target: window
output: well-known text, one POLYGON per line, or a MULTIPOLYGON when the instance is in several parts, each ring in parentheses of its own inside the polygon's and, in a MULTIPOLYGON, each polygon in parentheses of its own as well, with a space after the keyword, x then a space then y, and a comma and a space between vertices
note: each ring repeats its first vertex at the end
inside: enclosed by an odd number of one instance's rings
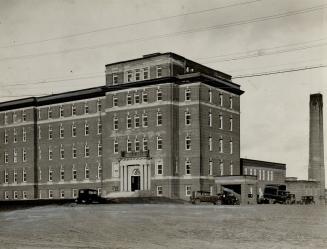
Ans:
POLYGON ((163 175, 163 164, 161 160, 159 161, 157 161, 156 166, 156 175, 163 175))
POLYGON ((18 199, 18 192, 16 191, 14 191, 14 199, 18 199))
POLYGON ((255 172, 253 173, 256 177, 257 173, 256 169, 252 170, 255 172))
POLYGON ((9 175, 7 171, 5 171, 4 174, 4 182, 7 183, 8 183, 9 179, 9 175))
POLYGON ((52 119, 52 110, 50 106, 48 109, 48 119, 52 119))
POLYGON ((162 150, 163 144, 162 138, 159 136, 157 136, 157 150, 162 150))
POLYGON ((48 190, 48 198, 51 199, 53 198, 53 190, 48 190))
POLYGON ((189 135, 188 134, 185 138, 185 149, 187 150, 191 150, 191 136, 189 135))
POLYGON ((13 150, 13 162, 16 163, 17 163, 17 151, 15 147, 13 150))
POLYGON ((191 175, 191 163, 189 159, 188 158, 185 162, 185 174, 187 175, 191 175))
POLYGON ((219 95, 219 100, 220 106, 223 106, 223 95, 221 92, 219 95))
POLYGON ((8 191, 5 191, 5 198, 6 200, 9 199, 9 195, 8 191))
POLYGON ((131 129, 132 125, 132 120, 129 114, 127 116, 127 129, 131 129))
POLYGON ((131 105, 132 103, 132 97, 129 93, 126 98, 127 105, 131 105))
POLYGON ((262 180, 265 180, 265 170, 262 170, 262 180))
POLYGON ((25 182, 27 181, 27 173, 25 168, 23 168, 22 177, 22 181, 25 182))
POLYGON ((259 180, 262 180, 261 170, 259 170, 259 180))
POLYGON ((209 160, 209 175, 213 175, 213 162, 211 157, 209 160))
POLYGON ((222 153, 223 153, 223 140, 221 137, 219 140, 219 152, 222 153))
POLYGON ((26 130, 24 126, 22 129, 23 139, 22 137, 23 142, 26 142, 26 133, 27 135, 26 130))
POLYGON ((8 124, 8 116, 6 112, 4 115, 4 123, 5 125, 8 124))
POLYGON ((208 93, 209 99, 209 103, 212 103, 212 92, 210 89, 208 93))
POLYGON ((140 97, 138 93, 135 93, 134 96, 134 102, 135 104, 139 104, 140 102, 140 97))
POLYGON ((232 131, 233 131, 233 121, 232 116, 229 120, 229 130, 232 131))
POLYGON ((186 187, 185 185, 185 195, 187 196, 191 196, 191 186, 187 185, 186 187))
POLYGON ((185 113, 185 125, 191 125, 191 115, 189 111, 187 110, 185 113))
POLYGON ((100 163, 98 163, 98 170, 97 177, 98 179, 102 179, 102 167, 100 163))
POLYGON ((64 128, 62 124, 60 124, 59 133, 60 133, 60 137, 61 139, 64 138, 64 128))
POLYGON ((85 144, 84 149, 84 155, 85 157, 89 157, 90 153, 90 149, 88 145, 89 144, 85 144))
POLYGON ((75 104, 72 104, 72 116, 75 116, 77 112, 76 113, 76 108, 75 104))
POLYGON ((117 154, 118 152, 118 141, 116 140, 114 140, 114 154, 117 154))
POLYGON ((59 109, 59 115, 60 117, 64 117, 64 110, 63 106, 60 106, 59 109))
POLYGON ((4 132, 4 143, 7 144, 8 142, 8 134, 6 130, 4 132))
POLYGON ((27 152, 25 148, 23 148, 22 157, 22 161, 25 162, 27 161, 27 152))
POLYGON ((75 165, 73 165, 72 172, 72 180, 76 180, 77 178, 77 171, 75 167, 75 165))
POLYGON ((13 115, 13 123, 16 123, 17 121, 17 116, 16 112, 13 112, 12 117, 13 115))
POLYGON ((42 135, 41 137, 41 128, 42 127, 38 126, 38 139, 41 139, 42 135))
POLYGON ((97 112, 100 112, 102 108, 101 100, 99 98, 97 101, 97 112))
POLYGON ((53 136, 53 130, 51 125, 49 125, 48 134, 48 139, 51 140, 52 140, 53 136))
POLYGON ((118 130, 118 118, 115 116, 113 120, 113 126, 114 130, 118 130))
POLYGON ((274 178, 273 177, 273 173, 275 172, 271 171, 271 180, 272 182, 274 178))
POLYGON ((51 147, 49 147, 48 150, 48 159, 51 160, 52 160, 53 156, 53 152, 51 147))
POLYGON ((48 181, 53 181, 53 169, 49 168, 48 177, 48 181))
POLYGON ((132 82, 133 78, 133 72, 132 71, 128 71, 127 74, 127 82, 132 82))
POLYGON ((89 126, 86 120, 84 127, 84 131, 86 137, 87 136, 89 135, 89 126))
POLYGON ((118 98, 115 96, 113 96, 113 107, 117 107, 118 105, 118 98))
POLYGON ((163 77, 162 76, 162 68, 159 66, 157 66, 156 70, 157 78, 163 77))
POLYGON ((157 186, 157 196, 162 196, 163 194, 163 187, 161 186, 157 186))
POLYGON ((117 73, 113 73, 112 75, 113 85, 117 84, 118 82, 118 74, 117 73))
POLYGON ((60 198, 64 198, 65 196, 65 191, 64 190, 60 190, 60 198))
POLYGON ((185 88, 185 101, 190 101, 191 99, 191 91, 188 87, 186 90, 185 88))
POLYGON ((162 91, 161 89, 157 89, 157 101, 162 101, 163 98, 162 91))
POLYGON ((72 151, 72 158, 76 158, 77 156, 77 147, 76 149, 75 144, 73 144, 72 151))
POLYGON ((89 108, 88 103, 85 103, 84 106, 84 112, 85 114, 89 114, 89 108))
POLYGON ((27 192, 25 191, 23 191, 23 199, 27 199, 27 192))
POLYGON ((209 147, 209 151, 212 151, 213 147, 212 141, 212 137, 210 136, 208 140, 209 147))
POLYGON ((4 152, 4 163, 8 163, 9 161, 9 156, 7 152, 4 152))
POLYGON ((103 149, 102 151, 102 146, 101 142, 98 142, 98 155, 99 157, 102 156, 102 153, 103 149))
POLYGON ((136 152, 140 151, 140 140, 139 142, 138 138, 135 138, 134 144, 135 150, 136 152))
POLYGON ((233 98, 231 97, 229 97, 229 108, 232 109, 233 107, 233 98))
POLYGON ((144 137, 143 140, 143 151, 148 151, 148 142, 147 138, 144 137))
POLYGON ((74 122, 73 121, 72 128, 72 137, 76 137, 77 132, 77 128, 74 122))
POLYGON ((15 144, 17 141, 17 131, 15 127, 13 131, 14 132, 13 141, 15 144))
POLYGON ((39 181, 43 180, 42 179, 42 171, 40 167, 39 169, 39 181))
POLYGON ((98 119, 97 128, 97 134, 101 134, 102 132, 102 123, 100 119, 98 119))
POLYGON ((270 179, 270 171, 267 171, 267 181, 271 180, 270 179))
POLYGON ((85 179, 88 180, 90 176, 90 172, 88 167, 86 164, 85 169, 85 179))
POLYGON ((230 148, 230 154, 233 154, 233 141, 231 141, 229 142, 230 148))
POLYGON ((208 123, 209 127, 212 127, 212 114, 213 113, 209 112, 208 117, 208 123))
POLYGON ((233 175, 233 162, 231 160, 230 165, 230 175, 233 175))
POLYGON ((128 140, 127 138, 127 152, 131 152, 132 150, 132 143, 129 138, 128 140))
POLYGON ((134 126, 135 128, 139 128, 140 126, 140 119, 139 115, 135 115, 134 118, 134 126))
POLYGON ((144 103, 148 103, 148 96, 147 92, 142 92, 142 102, 144 103))
POLYGON ((13 178, 13 182, 16 183, 17 183, 17 173, 16 169, 14 169, 13 178))
POLYGON ((64 181, 65 179, 65 174, 63 166, 61 166, 60 171, 60 181, 64 181))
POLYGON ((157 126, 161 126, 162 124, 162 114, 159 109, 157 112, 157 126))
POLYGON ((75 198, 77 197, 77 189, 72 189, 72 197, 75 198))
POLYGON ((143 68, 143 79, 145 80, 149 78, 149 68, 143 68))
POLYGON ((223 116, 221 115, 219 115, 219 129, 223 129, 223 116))
POLYGON ((144 127, 148 127, 148 118, 147 114, 143 113, 145 114, 142 114, 142 126, 144 127))
POLYGON ((22 113, 22 118, 23 122, 25 122, 27 118, 27 116, 25 110, 23 110, 22 113))
POLYGON ((64 159, 64 149, 63 145, 60 145, 60 159, 64 159))
POLYGON ((40 121, 41 117, 41 109, 36 110, 38 111, 38 118, 40 121))
POLYGON ((138 81, 142 78, 141 77, 140 69, 135 69, 135 80, 138 81))
POLYGON ((223 176, 224 174, 224 167, 223 160, 220 160, 220 165, 219 163, 220 171, 220 175, 223 176))

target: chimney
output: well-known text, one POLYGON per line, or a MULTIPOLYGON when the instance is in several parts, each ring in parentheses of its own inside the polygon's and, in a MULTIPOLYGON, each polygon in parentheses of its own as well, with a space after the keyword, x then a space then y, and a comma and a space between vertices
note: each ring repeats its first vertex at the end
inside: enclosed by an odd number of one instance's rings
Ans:
POLYGON ((325 179, 324 156, 323 133, 323 98, 322 94, 318 93, 319 94, 310 94, 310 120, 309 143, 309 163, 308 176, 309 180, 314 180, 319 181, 320 191, 320 199, 325 199, 325 179))

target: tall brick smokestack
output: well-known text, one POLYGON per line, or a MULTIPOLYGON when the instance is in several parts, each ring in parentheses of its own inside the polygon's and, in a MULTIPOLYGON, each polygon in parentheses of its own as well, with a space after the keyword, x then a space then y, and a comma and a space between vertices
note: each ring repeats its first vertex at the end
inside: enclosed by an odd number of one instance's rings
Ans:
POLYGON ((323 98, 322 94, 310 94, 310 117, 309 150, 309 163, 308 176, 309 180, 316 180, 320 182, 320 198, 324 200, 325 194, 325 180, 324 157, 323 132, 323 98))

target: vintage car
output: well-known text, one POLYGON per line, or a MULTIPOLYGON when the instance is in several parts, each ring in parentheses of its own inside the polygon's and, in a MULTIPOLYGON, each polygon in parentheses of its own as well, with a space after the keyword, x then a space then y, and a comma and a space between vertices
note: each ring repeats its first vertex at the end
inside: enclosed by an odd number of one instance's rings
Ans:
POLYGON ((222 195, 218 194, 219 195, 211 195, 210 192, 200 191, 193 191, 191 196, 190 199, 191 203, 194 204, 199 204, 202 202, 209 202, 215 204, 213 205, 218 205, 222 204, 222 195))
POLYGON ((81 203, 89 204, 94 203, 106 203, 106 199, 98 195, 98 194, 97 190, 91 189, 80 189, 78 195, 78 199, 77 197, 76 202, 80 204, 81 203))

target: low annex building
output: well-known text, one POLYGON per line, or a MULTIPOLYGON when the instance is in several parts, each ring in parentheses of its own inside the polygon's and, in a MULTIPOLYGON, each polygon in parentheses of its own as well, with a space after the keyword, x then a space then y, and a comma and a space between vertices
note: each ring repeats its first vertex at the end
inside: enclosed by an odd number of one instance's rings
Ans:
POLYGON ((216 177, 241 175, 240 162, 240 96, 243 92, 238 85, 231 81, 231 76, 204 66, 173 53, 157 53, 144 56, 140 58, 106 65, 106 82, 105 86, 41 97, 29 98, 0 103, 0 200, 51 198, 75 198, 79 188, 95 188, 106 197, 114 192, 127 193, 137 192, 155 196, 188 199, 193 190, 216 191, 216 177))

